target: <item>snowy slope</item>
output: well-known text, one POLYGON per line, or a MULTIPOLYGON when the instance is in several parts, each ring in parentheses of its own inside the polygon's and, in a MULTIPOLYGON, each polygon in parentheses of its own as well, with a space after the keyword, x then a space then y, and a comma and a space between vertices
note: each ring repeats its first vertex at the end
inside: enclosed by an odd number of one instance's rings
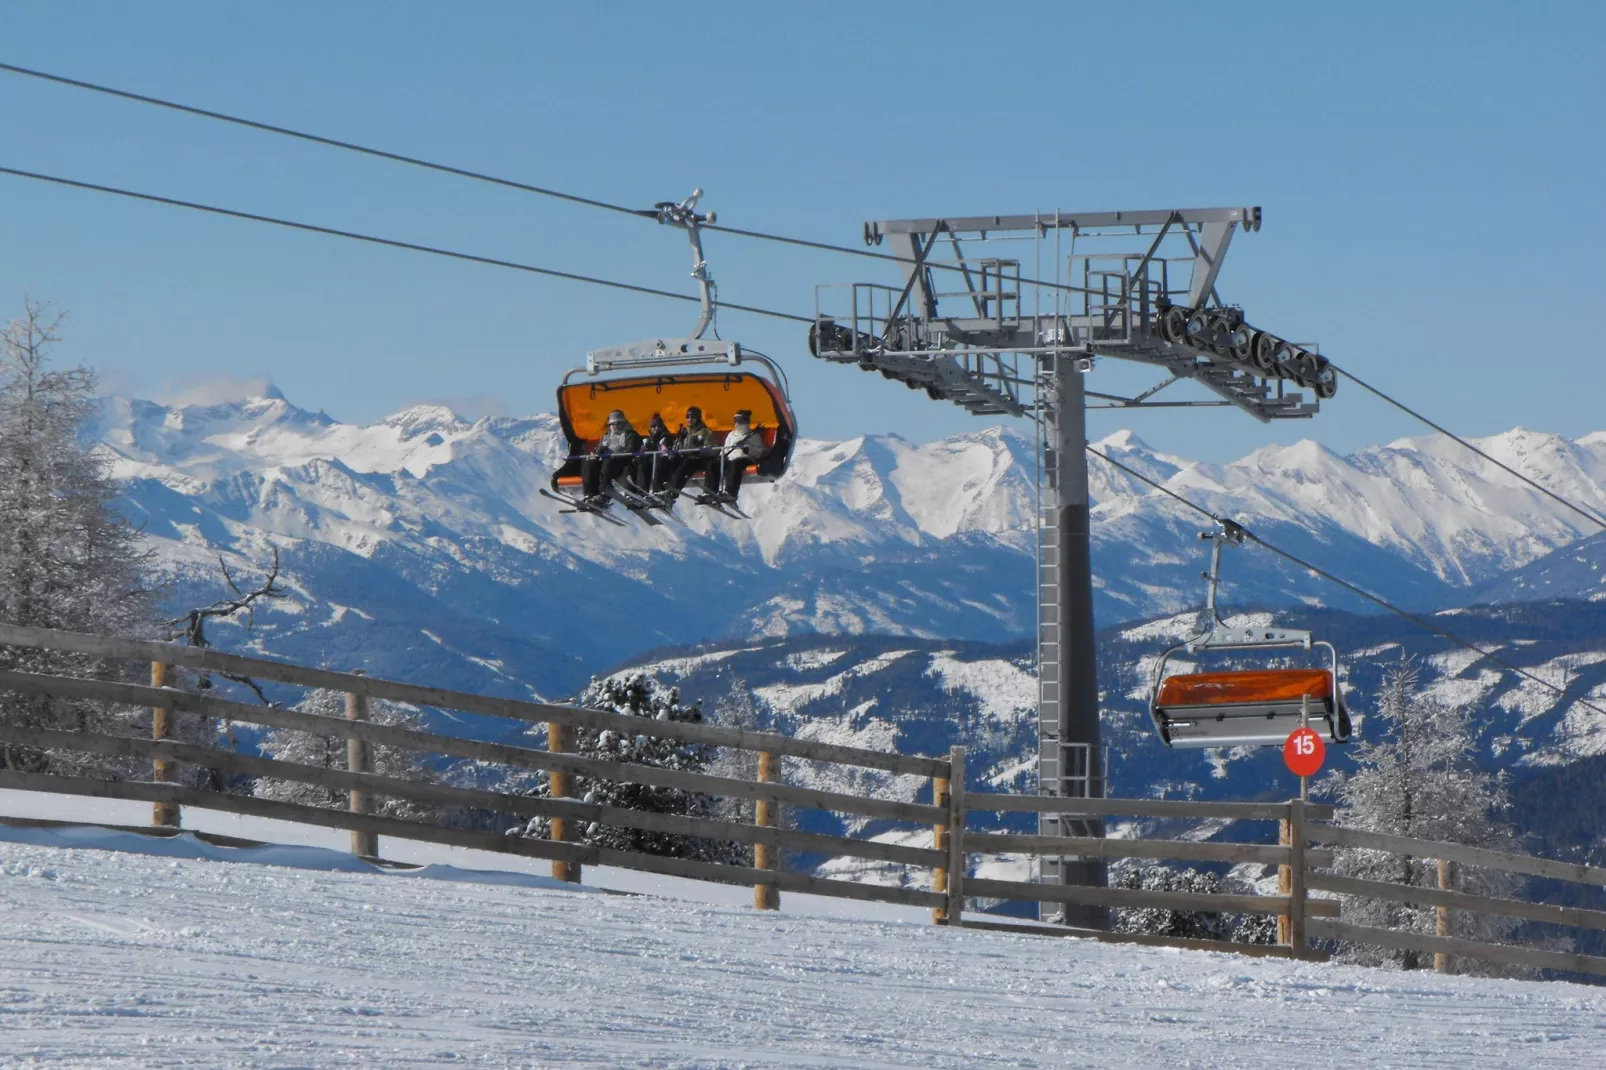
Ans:
POLYGON ((1405 974, 864 920, 828 919, 664 899, 295 869, 0 843, 0 1062, 7 1066, 527 1065, 549 1067, 843 1067, 1271 1066, 1576 1067, 1594 1063, 1606 1036, 1606 994, 1577 985, 1405 974))
MULTIPOLYGON (((416 677, 427 668, 441 683, 507 693, 565 694, 592 670, 643 648, 722 637, 878 633, 975 640, 1027 634, 1032 626, 1032 442, 1010 429, 988 428, 923 445, 873 435, 838 443, 802 440, 787 478, 743 495, 755 519, 750 525, 686 507, 686 526, 615 526, 563 513, 540 493, 562 448, 554 417, 463 421, 445 407, 417 406, 365 427, 306 412, 272 391, 230 402, 175 407, 124 399, 108 400, 96 430, 127 490, 127 507, 157 547, 175 608, 212 599, 219 551, 241 570, 279 545, 295 597, 264 614, 254 642, 265 650, 416 677)), ((1166 485, 1398 600, 1435 609, 1590 532, 1587 522, 1444 441, 1403 440, 1343 458, 1311 442, 1260 451, 1229 465, 1209 465, 1155 452, 1124 431, 1096 445, 1166 485)), ((1094 461, 1094 531, 1098 610, 1105 623, 1182 610, 1198 600, 1197 515, 1094 461)), ((1575 441, 1518 430, 1482 442, 1495 455, 1594 508, 1606 510, 1606 434, 1575 441)), ((1228 573, 1240 602, 1346 605, 1333 591, 1253 551, 1233 558, 1228 573)))
POLYGON ((1606 601, 1606 531, 1579 540, 1527 565, 1479 585, 1472 593, 1477 600, 1492 602, 1539 601, 1562 598, 1583 599, 1594 601, 1606 601))

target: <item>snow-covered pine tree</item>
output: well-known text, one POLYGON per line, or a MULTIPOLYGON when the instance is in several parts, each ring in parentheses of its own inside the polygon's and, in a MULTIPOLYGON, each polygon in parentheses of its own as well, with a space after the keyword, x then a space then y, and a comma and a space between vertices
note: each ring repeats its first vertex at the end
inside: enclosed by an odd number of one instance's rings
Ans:
MULTIPOLYGON (((592 680, 578 700, 578 706, 637 717, 688 723, 704 723, 699 703, 684 703, 677 688, 667 688, 654 678, 638 672, 626 676, 592 680)), ((577 732, 575 752, 588 758, 704 773, 713 759, 713 747, 614 730, 582 730, 577 732)), ((710 862, 750 865, 751 853, 747 845, 594 823, 580 826, 578 839, 588 845, 710 862)), ((577 776, 574 790, 587 802, 656 813, 709 818, 722 817, 715 797, 685 790, 577 776)), ((527 824, 524 834, 547 838, 550 823, 537 817, 527 824)), ((545 796, 550 792, 545 777, 534 794, 545 796)))
MULTIPOLYGON (((1518 840, 1506 817, 1509 805, 1501 779, 1479 768, 1471 710, 1421 693, 1418 665, 1404 658, 1386 671, 1365 735, 1353 746, 1353 772, 1334 771, 1322 784, 1323 793, 1337 797, 1339 824, 1369 831, 1504 850, 1513 850, 1518 840)), ((1422 887, 1438 886, 1437 861, 1360 849, 1340 849, 1334 871, 1344 876, 1422 887)), ((1435 930, 1436 909, 1347 896, 1343 906, 1343 919, 1356 924, 1432 934, 1435 930)), ((1507 873, 1457 866, 1454 888, 1480 895, 1511 896, 1521 882, 1507 873)), ((1345 944, 1339 954, 1349 961, 1414 969, 1432 965, 1432 955, 1345 944)), ((1517 928, 1515 922, 1453 911, 1451 935, 1497 941, 1517 928)))
MULTIPOLYGON (((1148 907, 1116 908, 1113 912, 1113 931, 1174 937, 1228 941, 1255 944, 1271 944, 1275 942, 1276 929, 1275 920, 1256 915, 1233 915, 1211 912, 1148 907)), ((1151 864, 1128 868, 1113 877, 1112 886, 1118 888, 1198 894, 1217 894, 1222 891, 1221 880, 1213 873, 1193 868, 1151 864)))
MULTIPOLYGON (((95 411, 94 376, 86 367, 52 368, 51 355, 63 317, 44 305, 27 299, 21 316, 0 327, 0 619, 10 624, 130 637, 147 636, 153 627, 151 598, 140 576, 145 559, 138 534, 113 507, 118 490, 108 474, 106 456, 80 440, 95 411)), ((148 713, 95 702, 0 694, 0 720, 13 725, 116 734, 148 732, 148 713)), ((0 768, 109 776, 130 774, 140 767, 133 760, 5 745, 0 748, 0 768)), ((87 655, 8 648, 0 651, 0 667, 25 671, 118 679, 131 670, 87 655)))
MULTIPOLYGON (((329 769, 347 769, 347 740, 276 727, 265 734, 260 746, 263 757, 329 769)), ((345 791, 294 781, 258 779, 253 792, 257 797, 327 808, 345 809, 349 799, 345 791)), ((369 745, 370 771, 379 775, 441 783, 424 754, 373 743, 369 745)), ((372 812, 383 816, 446 823, 456 818, 453 809, 375 794, 372 812)), ((367 719, 376 724, 409 728, 420 728, 420 716, 411 709, 383 700, 370 700, 367 719)), ((294 708, 299 711, 337 719, 345 717, 345 694, 319 688, 294 708)))

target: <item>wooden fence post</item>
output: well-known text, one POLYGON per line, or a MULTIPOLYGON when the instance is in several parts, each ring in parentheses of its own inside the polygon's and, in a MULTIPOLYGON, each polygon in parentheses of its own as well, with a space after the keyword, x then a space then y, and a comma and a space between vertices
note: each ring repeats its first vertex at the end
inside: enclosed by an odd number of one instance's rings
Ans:
POLYGON ((1303 958, 1307 953, 1306 916, 1307 874, 1306 867, 1305 798, 1291 800, 1288 827, 1290 856, 1288 893, 1291 899, 1287 916, 1288 938, 1291 958, 1303 958))
MULTIPOLYGON (((759 883, 754 886, 754 907, 760 910, 779 910, 779 887, 770 883, 759 883)), ((780 761, 774 753, 760 751, 758 757, 758 767, 757 778, 759 782, 774 783, 780 780, 780 761)), ((757 842, 754 846, 754 868, 762 870, 773 870, 779 868, 779 849, 757 842)), ((768 800, 755 800, 755 825, 762 827, 776 827, 778 804, 768 800)))
MULTIPOLYGON (((152 711, 152 724, 151 739, 156 740, 170 739, 172 730, 172 709, 165 706, 153 706, 152 711)), ((156 801, 153 805, 153 825, 177 828, 180 824, 180 810, 176 804, 156 801)), ((153 761, 153 780, 159 783, 176 783, 176 767, 173 761, 157 759, 153 761)), ((166 687, 169 666, 163 662, 152 661, 150 679, 152 688, 166 687)))
MULTIPOLYGON (((932 805, 941 808, 949 808, 950 778, 932 777, 932 805)), ((946 823, 933 825, 933 849, 946 854, 950 850, 949 827, 946 823)), ((948 890, 949 870, 947 864, 933 867, 932 891, 945 896, 948 890)), ((932 908, 932 924, 942 925, 947 921, 947 905, 932 908)))
POLYGON ((951 926, 961 926, 964 899, 963 888, 967 858, 964 847, 966 813, 965 808, 965 751, 961 745, 950 748, 950 778, 948 796, 948 864, 946 874, 946 923, 951 926))
MULTIPOLYGON (((1291 947, 1290 918, 1288 913, 1277 915, 1277 944, 1291 947)), ((1279 865, 1277 890, 1280 896, 1291 895, 1292 882, 1290 865, 1279 865)), ((1289 806, 1290 818, 1279 820, 1279 844, 1283 846, 1291 846, 1291 826, 1292 802, 1289 806)))
MULTIPOLYGON (((1442 858, 1437 860, 1437 882, 1439 890, 1448 891, 1452 889, 1452 861, 1442 858)), ((1450 907, 1440 904, 1436 909, 1435 934, 1442 937, 1451 935, 1451 926, 1450 907)), ((1436 952, 1434 956, 1434 970, 1439 973, 1451 973, 1449 955, 1443 952, 1436 952)))
MULTIPOLYGON (((372 773, 371 757, 366 739, 347 737, 347 766, 349 771, 355 773, 372 773)), ((378 856, 378 838, 376 833, 351 830, 351 852, 359 857, 374 858, 378 856)), ((369 716, 366 696, 348 692, 345 696, 345 716, 348 721, 367 721, 369 716)), ((371 812, 371 801, 367 792, 354 788, 349 791, 349 809, 351 813, 363 814, 371 812)))
MULTIPOLYGON (((549 722, 547 726, 548 732, 548 750, 552 753, 569 753, 572 743, 569 726, 549 722)), ((554 879, 577 884, 583 879, 581 863, 555 859, 552 863, 552 875, 554 879)), ((555 771, 549 773, 549 794, 553 799, 571 797, 573 788, 571 773, 555 771)), ((568 820, 561 818, 550 818, 551 839, 558 842, 569 841, 568 820)))

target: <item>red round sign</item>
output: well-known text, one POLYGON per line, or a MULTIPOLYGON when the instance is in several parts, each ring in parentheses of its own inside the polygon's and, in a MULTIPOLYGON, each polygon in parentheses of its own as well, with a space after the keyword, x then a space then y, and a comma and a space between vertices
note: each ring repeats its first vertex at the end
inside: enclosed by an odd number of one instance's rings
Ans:
POLYGON ((1325 744, 1319 734, 1310 728, 1303 727, 1293 731, 1287 738, 1283 747, 1283 755, 1287 766, 1295 775, 1305 777, 1313 775, 1321 769, 1325 756, 1325 744))

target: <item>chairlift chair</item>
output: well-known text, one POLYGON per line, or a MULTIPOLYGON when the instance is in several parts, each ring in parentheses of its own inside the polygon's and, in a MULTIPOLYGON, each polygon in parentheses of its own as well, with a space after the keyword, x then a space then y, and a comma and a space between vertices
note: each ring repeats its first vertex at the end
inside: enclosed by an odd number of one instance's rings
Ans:
POLYGON ((1338 655, 1332 643, 1313 640, 1310 632, 1271 625, 1230 627, 1220 619, 1216 603, 1222 544, 1243 542, 1243 530, 1229 521, 1220 530, 1199 536, 1213 542, 1207 601, 1207 630, 1166 651, 1159 662, 1149 708, 1158 737, 1167 747, 1281 746, 1292 731, 1306 724, 1337 745, 1349 741, 1352 727, 1340 684, 1338 655), (1326 651, 1326 666, 1313 668, 1265 668, 1166 675, 1167 664, 1178 653, 1200 654, 1221 651, 1265 651, 1296 648, 1308 651, 1319 646, 1326 651))
POLYGON ((568 455, 551 477, 555 492, 580 487, 582 459, 606 432, 607 415, 621 409, 638 432, 644 432, 653 414, 659 414, 672 431, 683 424, 688 407, 699 407, 706 425, 718 435, 731 431, 736 411, 750 410, 752 427, 760 433, 767 448, 764 456, 749 468, 743 482, 772 482, 786 472, 796 437, 796 421, 789 401, 784 374, 769 357, 742 348, 737 342, 689 340, 668 341, 654 340, 588 354, 587 367, 567 372, 556 394, 560 426, 568 445, 568 455), (723 363, 732 370, 685 372, 677 369, 723 363), (744 364, 761 366, 768 374, 735 369, 744 364))
MULTIPOLYGON (((744 472, 743 483, 775 481, 787 470, 798 430, 785 374, 775 361, 734 341, 703 337, 714 326, 718 292, 704 259, 699 227, 716 220, 713 212, 700 216, 695 210, 701 189, 682 202, 662 202, 643 214, 686 230, 694 253, 693 277, 700 287, 700 315, 691 335, 681 339, 650 339, 588 353, 585 366, 567 371, 557 391, 557 409, 568 452, 551 477, 551 496, 578 510, 607 516, 580 500, 584 459, 606 432, 607 415, 621 409, 637 432, 644 432, 656 413, 673 432, 683 424, 688 407, 700 408, 706 426, 722 437, 733 428, 735 412, 747 410, 766 447, 765 455, 744 472), (720 371, 687 370, 724 365, 720 371)), ((621 499, 630 511, 650 523, 657 522, 651 510, 670 511, 667 503, 636 488, 621 499)), ((728 515, 741 515, 732 504, 709 503, 728 515)))

